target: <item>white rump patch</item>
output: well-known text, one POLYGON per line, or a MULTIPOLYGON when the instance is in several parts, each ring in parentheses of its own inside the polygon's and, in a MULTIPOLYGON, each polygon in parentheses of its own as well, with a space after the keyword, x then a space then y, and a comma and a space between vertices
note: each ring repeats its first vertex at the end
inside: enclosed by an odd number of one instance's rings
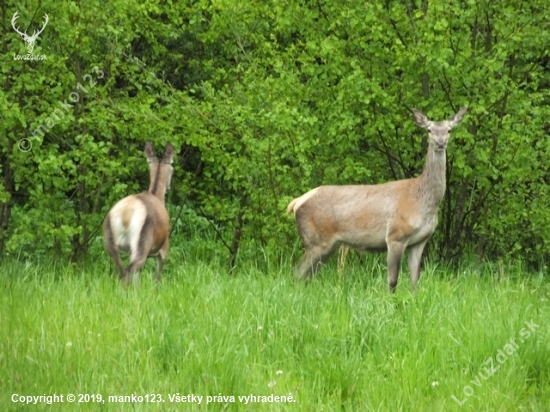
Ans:
POLYGON ((144 223, 147 216, 147 209, 139 200, 132 196, 130 196, 117 203, 111 212, 111 227, 114 243, 123 250, 132 252, 132 254, 136 253, 140 235, 144 223), (123 213, 129 209, 131 210, 131 217, 127 227, 124 226, 123 221, 123 213))

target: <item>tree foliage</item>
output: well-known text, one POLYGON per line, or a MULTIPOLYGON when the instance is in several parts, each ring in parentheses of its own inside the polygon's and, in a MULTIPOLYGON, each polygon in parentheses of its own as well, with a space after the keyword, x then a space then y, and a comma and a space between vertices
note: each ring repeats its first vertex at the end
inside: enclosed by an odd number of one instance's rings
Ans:
POLYGON ((547 258, 550 228, 547 213, 550 201, 547 159, 549 152, 550 31, 547 2, 437 0, 333 1, 182 1, 58 2, 28 2, 23 9, 13 0, 1 3, 3 58, 0 73, 0 146, 3 183, 0 187, 0 248, 30 254, 53 252, 75 258, 85 254, 107 210, 119 198, 146 188, 148 175, 141 153, 145 141, 152 140, 159 146, 170 140, 180 151, 169 202, 174 206, 186 202, 197 214, 208 217, 234 256, 243 238, 250 247, 276 251, 287 251, 297 236, 292 220, 283 216, 287 202, 319 184, 377 183, 419 175, 427 148, 425 132, 412 124, 410 108, 419 108, 438 121, 450 116, 462 105, 470 106, 464 125, 454 131, 448 150, 448 186, 432 248, 445 260, 470 252, 491 257, 522 257, 534 262, 547 258), (12 54, 24 54, 24 43, 10 25, 11 16, 19 9, 21 27, 33 32, 46 12, 51 20, 37 41, 34 53, 48 55, 44 61, 13 60, 12 54), (33 143, 31 151, 21 151, 18 145, 23 137, 33 143), (42 124, 49 129, 43 136, 31 134, 42 124))

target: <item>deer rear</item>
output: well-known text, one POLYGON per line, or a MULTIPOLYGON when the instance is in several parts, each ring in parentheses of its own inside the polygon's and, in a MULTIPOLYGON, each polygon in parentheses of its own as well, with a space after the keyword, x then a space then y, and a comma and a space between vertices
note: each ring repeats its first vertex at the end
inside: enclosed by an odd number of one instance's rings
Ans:
POLYGON ((148 192, 128 196, 116 203, 106 216, 103 225, 103 233, 105 248, 114 261, 122 281, 128 284, 132 283, 134 275, 141 269, 148 257, 155 257, 157 262, 155 278, 160 282, 162 270, 167 257, 169 246, 169 216, 164 204, 165 193, 169 190, 173 169, 172 165, 174 153, 174 149, 170 142, 166 145, 163 158, 159 161, 156 157, 150 141, 146 146, 144 152, 148 161, 150 170, 150 186, 148 192), (124 268, 120 255, 120 249, 130 255, 130 261, 128 266, 124 268))

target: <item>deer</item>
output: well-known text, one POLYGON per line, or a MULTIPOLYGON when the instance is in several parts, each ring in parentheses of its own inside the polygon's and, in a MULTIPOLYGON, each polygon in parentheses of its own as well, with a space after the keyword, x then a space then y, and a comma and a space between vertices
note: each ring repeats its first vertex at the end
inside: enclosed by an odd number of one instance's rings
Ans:
POLYGON ((26 46, 28 54, 32 54, 36 41, 38 37, 43 31, 48 23, 49 19, 47 14, 44 15, 45 20, 42 28, 38 32, 34 30, 31 36, 27 35, 26 30, 22 33, 16 25, 16 21, 18 17, 18 11, 16 11, 13 16, 11 22, 14 29, 22 38, 27 45, 26 46))
POLYGON ((135 274, 139 272, 148 257, 156 257, 156 267, 155 278, 159 284, 161 280, 161 275, 167 256, 169 248, 169 216, 165 206, 165 194, 170 188, 173 167, 174 147, 168 142, 165 147, 163 156, 160 160, 156 157, 151 141, 145 145, 144 153, 149 165, 150 177, 150 184, 147 192, 128 196, 119 201, 110 209, 103 222, 103 236, 105 249, 114 261, 122 282, 128 286, 132 283, 135 274), (120 249, 130 255, 128 266, 124 269, 120 254, 120 249))
POLYGON ((287 214, 294 214, 297 228, 305 250, 304 255, 294 269, 294 276, 300 280, 309 280, 341 245, 360 251, 379 253, 387 252, 388 289, 391 295, 396 289, 403 253, 407 250, 412 289, 415 293, 420 276, 421 258, 425 245, 434 232, 438 223, 438 210, 446 188, 446 150, 451 130, 461 123, 468 107, 462 107, 453 117, 443 121, 432 121, 420 111, 413 109, 414 119, 417 125, 428 131, 428 150, 422 173, 418 177, 371 185, 326 185, 317 187, 288 203, 287 214))

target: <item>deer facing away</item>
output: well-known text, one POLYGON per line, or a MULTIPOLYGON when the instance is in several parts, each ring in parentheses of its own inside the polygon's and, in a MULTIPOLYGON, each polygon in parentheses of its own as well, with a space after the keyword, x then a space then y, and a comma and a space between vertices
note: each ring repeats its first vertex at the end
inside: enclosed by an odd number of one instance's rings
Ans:
POLYGON ((156 157, 151 143, 147 142, 144 150, 150 169, 150 185, 148 191, 140 194, 127 196, 115 204, 108 213, 103 224, 103 235, 105 248, 114 261, 122 281, 127 285, 132 283, 134 274, 140 270, 148 257, 156 257, 156 278, 160 283, 162 270, 166 260, 169 247, 169 218, 164 199, 166 193, 169 189, 173 170, 172 164, 174 155, 174 147, 169 143, 165 146, 164 155, 160 160, 156 157), (130 254, 130 261, 128 266, 124 269, 120 255, 120 249, 130 254))
POLYGON ((300 279, 310 278, 341 244, 360 251, 379 252, 387 252, 388 282, 389 292, 393 293, 397 284, 402 256, 407 249, 412 288, 415 291, 420 275, 421 257, 425 244, 434 232, 438 222, 438 208, 445 191, 446 148, 452 128, 460 124, 468 108, 464 107, 450 119, 443 121, 431 121, 421 112, 413 110, 415 123, 428 131, 429 145, 423 172, 419 177, 372 185, 320 186, 291 201, 287 208, 287 214, 294 213, 297 227, 305 249, 305 253, 294 270, 295 276, 300 279))

